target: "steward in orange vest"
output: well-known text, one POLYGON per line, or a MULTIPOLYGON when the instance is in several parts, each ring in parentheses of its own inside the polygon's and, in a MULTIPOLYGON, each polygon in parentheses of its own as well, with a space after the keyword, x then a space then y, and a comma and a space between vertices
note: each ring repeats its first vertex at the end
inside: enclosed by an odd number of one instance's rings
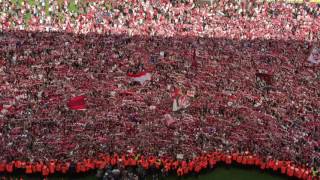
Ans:
POLYGON ((188 168, 189 172, 192 172, 194 169, 194 162, 192 159, 188 164, 188 168))
POLYGON ((310 174, 310 170, 306 169, 305 170, 302 176, 302 179, 307 179, 310 174))
POLYGON ((6 164, 3 160, 0 164, 0 173, 4 172, 6 168, 6 164))
POLYGON ((286 174, 287 169, 287 165, 285 161, 282 161, 281 165, 280 163, 281 172, 282 174, 286 174))
POLYGON ((248 164, 247 160, 247 156, 245 154, 242 158, 242 162, 241 163, 245 165, 248 164))
POLYGON ((26 170, 25 173, 28 174, 32 174, 32 166, 29 162, 26 166, 26 170))
POLYGON ((211 156, 213 157, 210 157, 209 162, 210 168, 213 168, 216 164, 216 162, 215 157, 211 156))
POLYGON ((187 174, 189 170, 188 165, 188 164, 184 159, 181 163, 181 167, 183 171, 183 174, 187 174))
POLYGON ((142 163, 142 167, 146 170, 150 169, 149 168, 149 164, 147 160, 143 160, 142 163))
POLYGON ((6 165, 6 172, 11 173, 13 172, 13 167, 14 169, 13 164, 14 163, 9 163, 7 164, 6 165))
POLYGON ((45 177, 49 175, 49 169, 45 164, 42 168, 42 175, 45 177))
POLYGON ((183 170, 180 166, 177 170, 178 177, 179 176, 183 176, 183 170))
POLYGON ((236 162, 240 164, 242 163, 242 160, 243 158, 240 154, 238 157, 237 155, 237 159, 236 162))
POLYGON ((36 171, 34 172, 42 172, 42 166, 43 166, 42 162, 37 162, 36 165, 36 171))
POLYGON ((287 174, 290 178, 291 177, 294 175, 294 166, 293 166, 289 164, 287 168, 287 174))
POLYGON ((52 159, 49 164, 49 172, 50 174, 54 174, 55 172, 55 163, 52 159))
POLYGON ((302 176, 302 169, 298 168, 297 166, 294 170, 294 176, 300 179, 302 176))
POLYGON ((161 167, 161 160, 160 159, 156 161, 155 164, 156 169, 160 169, 161 167))
POLYGON ((249 165, 253 165, 254 163, 254 159, 252 155, 249 155, 248 158, 248 163, 249 165))
POLYGON ((176 170, 177 169, 179 165, 179 160, 178 162, 177 160, 173 162, 172 165, 172 169, 176 170))
POLYGON ((61 165, 61 171, 64 175, 65 174, 67 173, 69 169, 69 165, 71 165, 69 163, 65 163, 61 165))
POLYGON ((258 157, 256 157, 255 160, 255 164, 256 166, 260 166, 262 162, 260 158, 258 157))
POLYGON ((280 161, 276 160, 274 164, 273 171, 278 171, 278 170, 280 166, 279 167, 280 161))
POLYGON ((195 172, 198 173, 201 171, 201 166, 198 164, 197 163, 194 169, 195 172))
POLYGON ((232 153, 232 160, 234 161, 238 160, 237 159, 238 154, 236 153, 232 153))
POLYGON ((266 163, 264 162, 262 162, 260 166, 260 169, 263 170, 266 168, 266 163))
POLYGON ((227 155, 226 158, 226 164, 231 165, 232 163, 232 156, 231 155, 227 155))
POLYGON ((170 163, 165 163, 164 168, 165 166, 165 172, 169 172, 171 168, 171 167, 170 163))
POLYGON ((275 163, 274 160, 270 159, 267 164, 269 165, 267 165, 268 169, 274 169, 275 164, 273 163, 275 163))
POLYGON ((58 162, 56 165, 55 171, 59 173, 61 172, 61 163, 58 162))
POLYGON ((17 160, 16 162, 15 160, 15 168, 21 168, 21 161, 17 160))
POLYGON ((148 161, 150 166, 155 165, 156 159, 155 157, 151 156, 148 158, 148 161))

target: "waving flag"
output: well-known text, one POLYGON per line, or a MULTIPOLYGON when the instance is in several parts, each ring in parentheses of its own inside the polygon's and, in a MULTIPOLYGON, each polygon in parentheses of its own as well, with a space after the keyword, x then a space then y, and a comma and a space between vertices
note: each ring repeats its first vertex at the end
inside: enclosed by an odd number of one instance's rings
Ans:
POLYGON ((70 109, 75 110, 84 110, 86 109, 85 100, 85 96, 77 96, 69 100, 69 102, 67 104, 70 109))
POLYGON ((146 81, 151 80, 151 73, 146 72, 142 72, 137 74, 128 73, 128 76, 134 81, 140 82, 142 84, 146 81))
POLYGON ((314 48, 311 53, 308 59, 308 61, 314 64, 316 64, 320 63, 320 48, 314 48))

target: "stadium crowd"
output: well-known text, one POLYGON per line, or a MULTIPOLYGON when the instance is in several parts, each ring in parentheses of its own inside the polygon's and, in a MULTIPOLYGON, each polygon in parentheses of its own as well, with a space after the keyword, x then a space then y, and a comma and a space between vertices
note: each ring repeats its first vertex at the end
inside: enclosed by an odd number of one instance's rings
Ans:
POLYGON ((161 167, 167 171, 174 169, 181 175, 193 171, 197 172, 219 161, 224 161, 229 165, 231 160, 241 164, 256 165, 263 169, 273 169, 302 178, 316 177, 320 161, 320 128, 319 124, 320 104, 320 74, 318 61, 308 61, 311 50, 319 47, 320 29, 319 6, 315 4, 260 3, 253 1, 242 3, 235 1, 220 1, 210 6, 200 6, 191 1, 138 1, 132 0, 103 4, 103 1, 93 2, 80 6, 77 12, 70 10, 67 0, 62 6, 56 1, 51 1, 47 11, 47 5, 32 6, 25 1, 19 6, 8 1, 0 1, 1 10, 0 63, 0 132, 1 172, 23 167, 27 173, 40 172, 45 176, 55 171, 65 172, 73 168, 78 172, 84 172, 96 168, 104 169, 108 164, 122 166, 161 167), (25 13, 32 14, 26 23, 25 13))

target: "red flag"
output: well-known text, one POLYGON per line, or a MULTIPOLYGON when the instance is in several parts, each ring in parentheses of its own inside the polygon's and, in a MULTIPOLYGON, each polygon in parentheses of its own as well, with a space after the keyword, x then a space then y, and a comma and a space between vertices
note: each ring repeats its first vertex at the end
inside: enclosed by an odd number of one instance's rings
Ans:
POLYGON ((142 84, 146 81, 152 80, 151 79, 151 73, 146 72, 142 72, 137 74, 128 73, 128 76, 132 78, 132 80, 139 82, 142 84))
POLYGON ((193 55, 192 62, 192 66, 195 68, 197 68, 198 63, 197 65, 196 54, 196 50, 194 50, 193 55))
POLYGON ((67 104, 70 109, 75 110, 84 110, 86 109, 85 100, 85 96, 77 96, 69 100, 68 104, 67 104))

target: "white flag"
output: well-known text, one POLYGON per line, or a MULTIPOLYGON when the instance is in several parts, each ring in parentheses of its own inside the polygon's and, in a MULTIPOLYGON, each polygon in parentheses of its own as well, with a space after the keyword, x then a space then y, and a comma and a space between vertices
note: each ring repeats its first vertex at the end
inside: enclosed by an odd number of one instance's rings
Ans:
POLYGON ((151 80, 151 73, 143 72, 142 73, 136 74, 128 74, 128 76, 132 78, 132 80, 139 82, 142 84, 146 81, 149 80, 151 80))
POLYGON ((316 64, 320 63, 320 48, 313 48, 313 49, 308 59, 308 61, 314 64, 316 64))

